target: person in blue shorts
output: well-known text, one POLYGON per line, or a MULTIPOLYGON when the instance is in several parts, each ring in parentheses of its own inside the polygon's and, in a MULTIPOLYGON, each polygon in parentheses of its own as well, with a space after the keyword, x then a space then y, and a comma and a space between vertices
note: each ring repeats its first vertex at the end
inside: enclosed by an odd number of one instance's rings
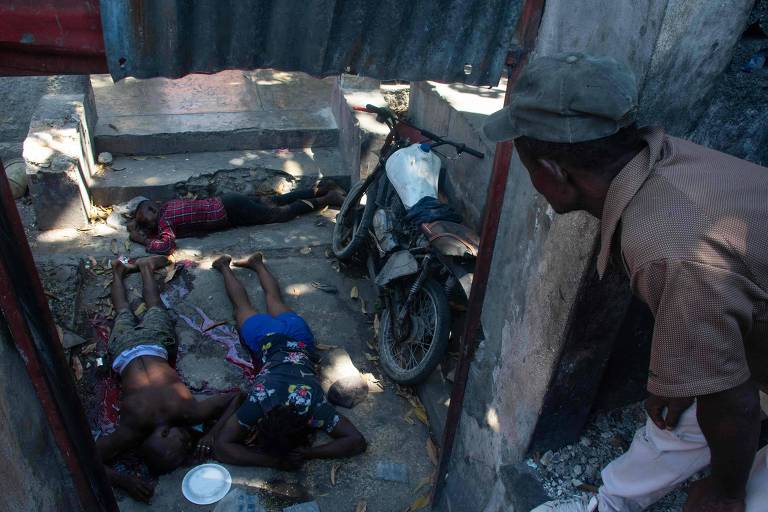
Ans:
POLYGON ((291 470, 300 468, 304 460, 315 458, 336 458, 352 456, 364 452, 367 444, 363 436, 349 420, 338 414, 325 397, 314 369, 315 351, 315 339, 307 323, 283 302, 278 283, 264 263, 261 253, 256 253, 245 259, 234 261, 227 255, 219 256, 211 266, 222 274, 228 296, 233 305, 234 313, 242 341, 250 352, 254 366, 258 372, 247 398, 215 437, 213 451, 216 458, 225 463, 272 467, 291 470), (230 264, 256 272, 265 295, 267 313, 259 313, 254 309, 242 284, 233 273, 230 264), (331 438, 330 442, 313 446, 314 434, 318 429, 326 432, 331 438))

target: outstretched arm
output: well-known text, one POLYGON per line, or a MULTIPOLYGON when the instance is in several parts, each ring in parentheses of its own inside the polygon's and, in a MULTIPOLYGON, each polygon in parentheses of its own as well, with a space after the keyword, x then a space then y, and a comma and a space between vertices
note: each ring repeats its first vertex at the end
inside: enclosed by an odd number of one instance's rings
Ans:
POLYGON ((216 422, 212 428, 198 441, 195 452, 198 458, 204 458, 212 454, 215 440, 229 417, 233 415, 242 402, 245 396, 241 391, 234 391, 236 392, 224 393, 195 403, 186 420, 187 424, 194 425, 215 420, 216 422))
POLYGON ((273 457, 256 448, 244 445, 248 432, 237 420, 237 416, 233 414, 227 419, 214 443, 214 452, 216 459, 224 463, 247 466, 254 466, 271 467, 284 470, 295 470, 301 468, 301 458, 297 456, 282 458, 273 457))
POLYGON ((350 457, 364 452, 367 448, 367 442, 351 421, 342 416, 337 425, 329 434, 333 439, 331 442, 321 445, 313 447, 297 449, 297 452, 307 459, 316 458, 339 458, 350 457))
POLYGON ((153 486, 135 477, 117 472, 107 464, 122 453, 138 445, 143 438, 141 432, 128 426, 120 425, 111 435, 103 436, 96 440, 96 449, 103 464, 110 484, 125 491, 133 498, 148 503, 154 492, 153 486))

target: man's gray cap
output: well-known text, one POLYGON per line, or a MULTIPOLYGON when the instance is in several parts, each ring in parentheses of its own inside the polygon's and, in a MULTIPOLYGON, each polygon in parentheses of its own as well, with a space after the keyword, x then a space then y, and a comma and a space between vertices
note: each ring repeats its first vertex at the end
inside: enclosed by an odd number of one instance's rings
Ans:
POLYGON ((491 140, 497 142, 525 136, 544 141, 567 143, 580 142, 602 138, 612 135, 635 121, 638 98, 638 91, 635 76, 629 68, 608 57, 598 57, 571 52, 535 58, 528 64, 513 89, 510 105, 489 116, 483 127, 484 134, 491 140))

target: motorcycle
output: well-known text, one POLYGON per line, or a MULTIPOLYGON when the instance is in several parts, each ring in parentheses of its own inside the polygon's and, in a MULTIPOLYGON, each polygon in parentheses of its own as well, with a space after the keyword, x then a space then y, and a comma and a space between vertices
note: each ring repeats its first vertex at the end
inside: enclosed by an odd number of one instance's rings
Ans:
POLYGON ((378 352, 383 369, 396 383, 413 385, 424 381, 442 360, 448 348, 451 320, 450 297, 456 302, 468 299, 480 239, 471 229, 457 222, 442 219, 457 216, 438 201, 438 185, 442 162, 435 149, 442 146, 453 146, 457 156, 464 153, 483 159, 483 153, 415 126, 385 107, 367 106, 354 109, 376 114, 378 121, 387 124, 389 133, 382 147, 377 167, 364 179, 352 187, 338 214, 333 232, 332 249, 338 260, 364 260, 382 305, 378 336, 378 352), (436 211, 438 220, 430 221, 436 211))

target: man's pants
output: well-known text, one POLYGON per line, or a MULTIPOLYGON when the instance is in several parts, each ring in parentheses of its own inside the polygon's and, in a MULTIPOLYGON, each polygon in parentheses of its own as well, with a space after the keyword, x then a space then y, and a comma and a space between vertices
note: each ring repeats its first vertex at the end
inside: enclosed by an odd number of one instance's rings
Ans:
MULTIPOLYGON (((696 405, 684 412, 675 431, 661 430, 648 418, 644 427, 638 430, 628 451, 608 465, 602 472, 603 485, 599 491, 599 512, 634 512, 644 510, 681 484, 695 473, 708 465, 710 461, 710 451, 696 418, 696 405)), ((768 512, 768 446, 757 452, 747 487, 747 512, 768 512)))

